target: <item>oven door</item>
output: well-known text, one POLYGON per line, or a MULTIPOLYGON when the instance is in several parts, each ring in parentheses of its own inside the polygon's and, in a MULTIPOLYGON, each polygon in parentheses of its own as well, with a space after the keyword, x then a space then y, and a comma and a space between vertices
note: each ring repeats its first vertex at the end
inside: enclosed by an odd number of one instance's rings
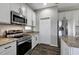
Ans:
POLYGON ((31 39, 28 39, 28 40, 20 42, 18 42, 17 51, 17 55, 23 55, 29 51, 30 49, 31 51, 31 43, 32 43, 31 39))

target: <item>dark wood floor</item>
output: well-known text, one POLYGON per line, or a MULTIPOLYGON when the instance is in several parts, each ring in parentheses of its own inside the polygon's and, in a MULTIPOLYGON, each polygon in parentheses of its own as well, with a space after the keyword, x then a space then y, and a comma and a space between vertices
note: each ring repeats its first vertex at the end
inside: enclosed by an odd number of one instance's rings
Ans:
POLYGON ((30 55, 59 55, 60 53, 59 48, 52 46, 51 46, 44 44, 39 44, 32 50, 32 54, 30 55))

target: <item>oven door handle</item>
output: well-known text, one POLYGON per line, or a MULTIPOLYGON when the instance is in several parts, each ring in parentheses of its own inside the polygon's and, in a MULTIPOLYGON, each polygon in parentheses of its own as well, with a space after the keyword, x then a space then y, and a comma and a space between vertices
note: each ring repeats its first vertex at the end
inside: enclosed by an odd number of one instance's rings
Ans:
POLYGON ((26 42, 30 42, 31 44, 31 39, 27 39, 29 40, 23 40, 18 42, 18 45, 20 45, 26 42))

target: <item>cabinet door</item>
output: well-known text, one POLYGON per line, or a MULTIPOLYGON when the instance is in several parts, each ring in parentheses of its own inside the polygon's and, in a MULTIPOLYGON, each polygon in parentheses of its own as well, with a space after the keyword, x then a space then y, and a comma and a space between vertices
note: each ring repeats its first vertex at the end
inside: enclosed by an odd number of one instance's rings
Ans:
POLYGON ((10 6, 10 10, 14 11, 19 13, 21 5, 19 4, 21 3, 11 3, 10 6))
POLYGON ((73 11, 68 11, 70 12, 65 12, 66 18, 68 21, 68 34, 69 36, 73 36, 73 27, 74 23, 73 16, 73 11))
POLYGON ((33 10, 33 15, 32 13, 33 17, 33 21, 32 19, 33 24, 34 28, 33 26, 33 31, 37 31, 36 26, 36 14, 33 10))
POLYGON ((75 26, 79 26, 79 11, 75 11, 73 13, 75 14, 73 14, 75 25, 75 26))
POLYGON ((16 55, 16 46, 15 46, 11 47, 11 48, 6 50, 0 54, 1 55, 16 55))
POLYGON ((71 49, 61 38, 61 55, 70 55, 70 49, 71 49))
POLYGON ((33 26, 36 26, 36 15, 34 11, 33 12, 33 26))
POLYGON ((0 47, 0 55, 16 55, 16 40, 15 42, 9 43, 0 47))
POLYGON ((63 17, 65 17, 65 12, 60 12, 58 15, 59 20, 63 20, 63 17))
POLYGON ((38 44, 37 37, 38 36, 34 35, 32 37, 32 49, 38 44))
POLYGON ((31 15, 32 11, 28 6, 27 8, 27 25, 32 25, 32 13, 31 15))
POLYGON ((23 15, 26 17, 27 21, 27 25, 31 25, 30 26, 36 25, 35 22, 35 17, 36 17, 34 12, 29 6, 25 4, 21 4, 21 8, 23 12, 23 15), (32 21, 33 23, 33 25, 32 25, 32 21))
POLYGON ((79 48, 71 47, 71 55, 79 55, 79 48))
POLYGON ((65 46, 63 45, 64 43, 62 40, 61 38, 61 40, 61 55, 64 55, 66 53, 64 52, 65 46))
POLYGON ((7 3, 0 3, 0 23, 10 23, 10 11, 9 6, 11 6, 7 3))
POLYGON ((25 17, 26 19, 27 17, 27 5, 22 3, 21 5, 21 9, 23 13, 23 14, 25 17))

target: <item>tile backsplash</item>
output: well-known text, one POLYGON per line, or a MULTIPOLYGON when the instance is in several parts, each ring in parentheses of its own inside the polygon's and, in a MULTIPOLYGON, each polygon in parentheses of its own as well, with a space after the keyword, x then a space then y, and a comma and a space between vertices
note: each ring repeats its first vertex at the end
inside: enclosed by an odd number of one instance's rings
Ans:
POLYGON ((0 35, 2 35, 4 31, 13 30, 24 30, 24 26, 16 25, 0 25, 0 35))

